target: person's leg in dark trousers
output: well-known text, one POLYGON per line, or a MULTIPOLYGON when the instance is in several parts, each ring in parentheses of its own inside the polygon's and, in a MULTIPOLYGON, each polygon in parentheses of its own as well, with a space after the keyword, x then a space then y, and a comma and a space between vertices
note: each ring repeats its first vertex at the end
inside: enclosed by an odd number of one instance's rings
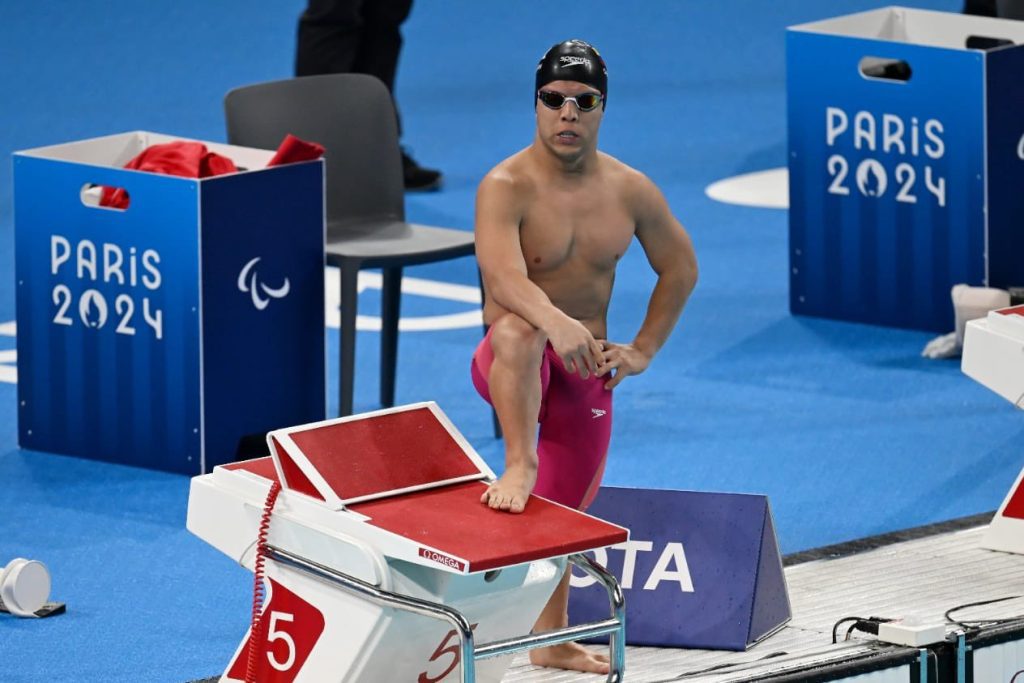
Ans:
POLYGON ((381 80, 387 87, 392 96, 400 137, 402 133, 401 119, 397 102, 394 97, 394 85, 402 43, 400 27, 408 16, 412 5, 412 0, 370 0, 363 3, 361 10, 362 27, 360 44, 355 56, 352 71, 372 75, 381 80))
POLYGON ((362 40, 363 21, 361 15, 362 0, 308 0, 307 8, 299 18, 295 68, 295 76, 305 76, 353 72, 362 40))
POLYGON ((996 0, 965 0, 963 10, 963 14, 986 16, 995 17, 997 13, 996 10, 996 0))
POLYGON ((368 0, 361 6, 362 37, 353 67, 353 71, 374 75, 387 85, 389 91, 393 91, 399 56, 402 45, 402 38, 400 27, 409 15, 413 0, 368 0))
MULTIPOLYGON (((411 12, 412 0, 309 0, 307 8, 300 17, 296 55, 296 76, 302 76, 329 73, 365 73, 380 78, 392 95, 400 136, 402 127, 397 104, 394 99, 394 84, 402 42, 400 28, 411 12)), ((403 150, 402 157, 405 188, 413 190, 435 189, 441 185, 441 172, 421 167, 403 150)))
MULTIPOLYGON (((401 119, 397 102, 394 97, 394 84, 402 42, 400 27, 410 14, 413 0, 368 0, 362 7, 363 37, 353 70, 374 75, 384 82, 392 93, 400 136, 402 132, 401 119)), ((402 155, 404 178, 406 189, 434 189, 440 185, 442 175, 438 171, 421 167, 403 150, 402 155)))

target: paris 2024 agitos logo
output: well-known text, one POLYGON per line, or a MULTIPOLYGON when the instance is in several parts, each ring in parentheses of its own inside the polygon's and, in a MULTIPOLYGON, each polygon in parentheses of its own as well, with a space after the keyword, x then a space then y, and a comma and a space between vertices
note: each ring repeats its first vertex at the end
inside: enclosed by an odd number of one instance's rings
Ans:
POLYGON ((924 201, 934 201, 938 207, 946 207, 946 182, 932 163, 943 158, 946 150, 943 138, 944 128, 940 120, 933 118, 904 117, 888 113, 878 115, 864 110, 851 114, 839 107, 826 107, 826 144, 830 149, 841 145, 845 151, 851 147, 859 153, 857 160, 840 153, 833 153, 827 158, 826 169, 831 179, 827 192, 847 197, 854 191, 865 197, 879 198, 892 197, 896 202, 915 204, 924 201))

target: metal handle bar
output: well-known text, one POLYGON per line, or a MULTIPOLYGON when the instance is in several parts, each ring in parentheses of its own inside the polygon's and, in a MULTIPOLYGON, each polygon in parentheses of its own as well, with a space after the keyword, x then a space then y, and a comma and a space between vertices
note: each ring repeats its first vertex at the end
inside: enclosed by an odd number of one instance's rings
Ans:
POLYGON ((345 589, 375 603, 449 622, 460 639, 461 683, 475 683, 475 661, 609 633, 610 668, 607 683, 622 683, 625 666, 625 610, 623 593, 615 577, 594 561, 582 554, 573 555, 568 558, 570 563, 577 566, 604 586, 608 594, 611 611, 611 619, 496 641, 475 646, 473 633, 469 622, 461 612, 449 606, 383 590, 371 584, 281 548, 268 544, 266 548, 267 556, 284 565, 345 589))

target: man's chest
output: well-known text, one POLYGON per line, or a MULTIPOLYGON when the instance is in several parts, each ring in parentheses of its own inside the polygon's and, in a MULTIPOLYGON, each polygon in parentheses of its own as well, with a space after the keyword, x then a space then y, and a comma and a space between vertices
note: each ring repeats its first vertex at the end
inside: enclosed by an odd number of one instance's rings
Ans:
POLYGON ((520 242, 529 269, 553 269, 571 262, 599 269, 613 268, 628 247, 635 233, 635 221, 624 206, 611 198, 595 196, 588 201, 580 201, 572 198, 554 197, 547 201, 536 202, 524 216, 520 226, 520 242))

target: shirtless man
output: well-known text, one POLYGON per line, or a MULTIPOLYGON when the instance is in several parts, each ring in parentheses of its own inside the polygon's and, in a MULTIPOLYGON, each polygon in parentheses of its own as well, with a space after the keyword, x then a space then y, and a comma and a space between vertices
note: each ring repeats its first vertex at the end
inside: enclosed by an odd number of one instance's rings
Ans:
MULTIPOLYGON (((597 137, 606 102, 607 74, 603 60, 591 45, 573 39, 553 46, 541 59, 536 72, 535 106, 537 125, 534 143, 495 166, 479 184, 476 207, 476 251, 485 286, 484 319, 491 327, 473 357, 472 371, 475 388, 494 406, 505 437, 506 469, 480 500, 494 509, 517 513, 524 511, 530 492, 574 508, 585 509, 594 498, 601 478, 611 432, 612 390, 626 377, 643 372, 674 328, 698 275, 691 239, 670 212, 663 195, 647 177, 597 149, 597 137), (607 341, 606 318, 617 264, 635 236, 657 276, 644 321, 631 343, 607 341)), ((608 658, 571 643, 530 651, 533 664, 607 674, 608 658)), ((567 626, 568 571, 536 623, 535 632, 567 626)))

